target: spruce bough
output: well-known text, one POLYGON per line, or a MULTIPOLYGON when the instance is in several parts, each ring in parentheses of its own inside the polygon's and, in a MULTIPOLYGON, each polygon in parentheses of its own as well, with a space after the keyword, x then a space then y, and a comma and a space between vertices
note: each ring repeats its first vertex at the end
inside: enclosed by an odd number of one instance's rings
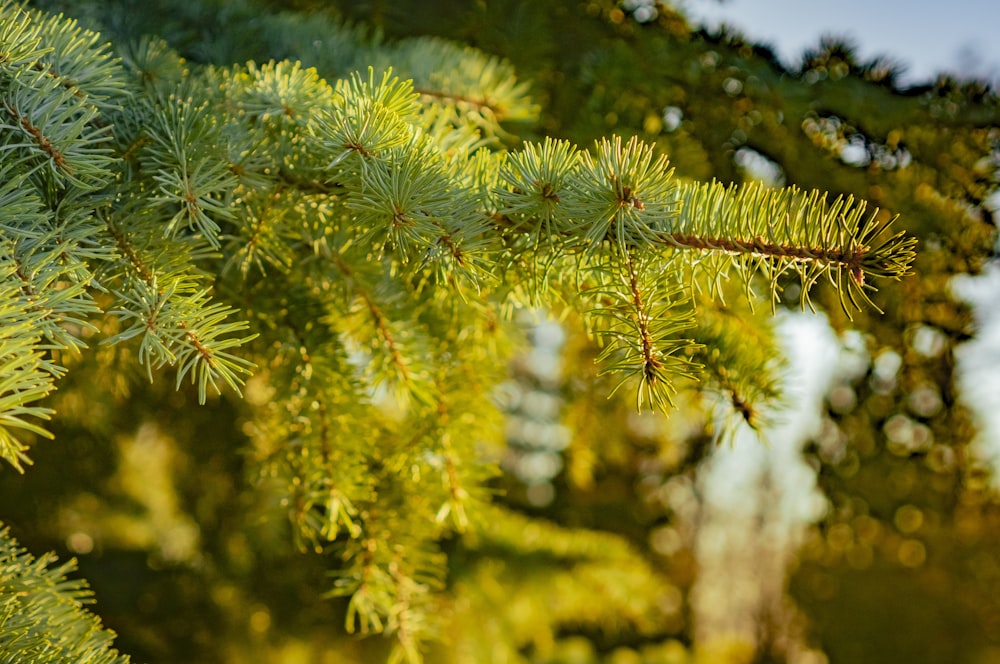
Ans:
MULTIPOLYGON (((347 630, 393 634, 396 660, 418 661, 422 641, 435 635, 434 604, 446 567, 438 543, 447 533, 489 530, 513 518, 492 504, 485 484, 497 471, 486 448, 499 442, 502 416, 493 398, 509 358, 523 343, 513 312, 538 307, 586 328, 600 348, 598 363, 643 408, 666 410, 680 389, 719 392, 737 417, 755 426, 760 408, 778 395, 777 376, 765 348, 734 331, 722 297, 739 284, 751 301, 761 297, 775 307, 790 277, 799 280, 804 307, 816 282, 830 281, 848 310, 868 305, 877 280, 904 276, 913 258, 913 239, 887 231, 888 219, 857 201, 796 190, 685 181, 673 175, 666 157, 635 137, 600 138, 589 151, 553 138, 516 145, 511 127, 531 121, 536 110, 508 63, 433 38, 391 43, 330 23, 325 25, 332 46, 322 57, 217 66, 188 63, 156 37, 135 37, 114 45, 71 20, 2 1, 0 14, 0 456, 20 472, 30 463, 30 445, 54 414, 43 402, 87 346, 120 345, 153 381, 172 371, 177 387, 192 383, 202 403, 227 390, 244 400, 259 491, 275 496, 300 547, 330 557, 330 594, 348 596, 347 630)), ((276 35, 289 17, 260 19, 276 35)))

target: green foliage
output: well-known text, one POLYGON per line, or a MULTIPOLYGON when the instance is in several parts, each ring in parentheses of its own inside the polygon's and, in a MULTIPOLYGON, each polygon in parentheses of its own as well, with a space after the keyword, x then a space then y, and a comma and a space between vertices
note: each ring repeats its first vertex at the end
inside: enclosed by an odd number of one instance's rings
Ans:
MULTIPOLYGON (((175 55, 171 75, 161 80, 149 65, 171 57, 148 42, 131 56, 132 79, 96 37, 69 21, 40 17, 10 5, 5 107, 14 129, 32 140, 8 143, 10 177, 32 182, 39 202, 9 201, 7 217, 29 204, 40 218, 17 221, 13 259, 25 293, 46 293, 47 333, 54 349, 79 349, 84 342, 65 330, 99 311, 87 287, 95 280, 112 293, 120 328, 108 344, 138 339, 138 358, 152 380, 154 369, 175 366, 178 384, 190 376, 203 403, 210 388, 227 385, 238 393, 254 362, 236 353, 257 335, 239 336, 251 323, 234 319, 238 307, 213 300, 213 264, 238 262, 243 279, 225 286, 262 291, 267 282, 250 279, 249 266, 267 264, 294 274, 287 261, 310 254, 354 282, 352 260, 384 264, 382 292, 360 292, 369 321, 346 336, 370 351, 371 385, 389 384, 422 401, 432 400, 429 368, 417 369, 434 351, 405 348, 411 334, 390 328, 416 316, 409 303, 385 311, 394 297, 472 285, 479 303, 497 302, 516 280, 518 263, 536 260, 540 251, 598 275, 593 293, 626 306, 606 305, 598 314, 616 321, 602 330, 609 370, 639 379, 639 401, 664 407, 675 376, 669 369, 685 317, 670 312, 678 298, 669 283, 639 286, 640 272, 662 273, 670 259, 632 256, 669 246, 713 254, 709 269, 717 282, 734 262, 748 284, 755 273, 764 274, 770 293, 778 292, 778 276, 794 266, 806 287, 828 273, 856 306, 866 276, 900 276, 912 259, 909 241, 898 236, 876 247, 868 246, 882 226, 860 222, 864 209, 839 200, 827 208, 819 196, 677 185, 664 158, 636 139, 600 141, 593 156, 551 143, 484 158, 485 136, 500 130, 496 122, 530 107, 507 67, 436 42, 414 42, 396 52, 424 88, 369 67, 366 78, 355 72, 331 87, 313 70, 289 63, 186 70, 175 55), (263 204, 288 227, 283 234, 257 212, 263 204), (509 263, 504 281, 487 280, 489 265, 509 263), (37 222, 60 228, 59 235, 37 236, 37 222), (97 246, 82 257, 71 249, 86 242, 97 246), (70 279, 69 288, 51 288, 56 279, 70 279), (449 68, 463 76, 437 76, 449 68)), ((51 389, 29 371, 11 393, 40 395, 51 389)), ((547 301, 545 291, 530 293, 532 302, 547 301)))
POLYGON ((66 578, 75 568, 73 561, 54 567, 55 555, 49 554, 37 559, 19 547, 5 526, 0 532, 0 659, 5 662, 31 662, 60 664, 66 662, 91 662, 95 664, 126 664, 131 660, 110 647, 115 634, 101 628, 100 622, 83 607, 91 601, 91 595, 83 582, 66 578))
MULTIPOLYGON (((709 439, 676 432, 670 423, 718 402, 730 420, 758 427, 781 396, 778 350, 768 320, 746 308, 762 299, 772 311, 794 300, 874 324, 867 311, 896 313, 898 302, 874 292, 907 272, 915 259, 913 234, 888 230, 892 217, 859 201, 884 196, 841 162, 818 178, 802 174, 852 135, 842 122, 832 138, 812 105, 787 109, 820 149, 808 154, 763 99, 797 85, 786 98, 802 100, 804 82, 790 83, 735 41, 705 42, 666 14, 654 33, 597 12, 552 29, 561 13, 514 3, 483 3, 484 9, 523 19, 557 52, 560 38, 592 45, 586 56, 565 62, 568 84, 544 57, 532 63, 529 49, 505 51, 521 65, 437 37, 393 38, 319 12, 265 11, 254 3, 128 3, 71 7, 101 31, 82 30, 71 19, 0 4, 0 96, 3 100, 0 284, 0 454, 20 471, 35 437, 80 427, 107 441, 122 422, 108 413, 136 411, 177 433, 177 458, 191 458, 190 518, 238 512, 252 526, 204 536, 219 568, 205 573, 220 597, 243 585, 288 545, 330 572, 306 580, 305 604, 327 595, 349 633, 392 635, 394 661, 413 661, 457 625, 457 653, 478 653, 490 642, 514 661, 543 661, 570 647, 564 634, 602 632, 651 643, 676 643, 684 582, 661 579, 647 552, 650 515, 576 515, 571 500, 616 495, 651 465, 682 477, 698 463, 709 439), (496 402, 512 358, 527 348, 516 315, 539 307, 561 318, 571 336, 567 420, 576 428, 567 459, 566 505, 561 528, 499 509, 498 489, 516 490, 501 473, 503 414, 496 402), (737 128, 782 164, 798 188, 696 181, 738 179, 730 159, 737 128), (684 90, 738 75, 750 105, 737 111, 684 90), (246 467, 222 471, 198 458, 199 428, 218 414, 207 433, 246 467), (698 122, 667 133, 655 123, 669 104, 682 104, 698 122), (214 483, 213 471, 241 485, 228 496, 195 497, 214 483), (487 620, 475 620, 504 602, 507 592, 520 599, 487 620), (176 396, 158 387, 167 369, 174 371, 176 396), (192 415, 188 379, 205 410, 192 415), (715 63, 699 72, 673 61, 715 63), (535 125, 563 138, 533 137, 535 125), (144 380, 130 374, 136 357, 144 380)), ((915 130, 906 144, 917 158, 936 144, 915 130)), ((501 32, 485 30, 475 38, 492 53, 501 32)), ((891 89, 863 93, 911 109, 891 89)), ((843 88, 818 89, 836 112, 843 88)), ((912 192, 917 177, 899 169, 900 191, 912 192)), ((911 224, 899 198, 880 201, 911 224)), ((972 177, 964 189, 981 198, 988 189, 972 177)), ((468 8, 465 25, 490 22, 468 8)), ((913 200, 938 205, 927 192, 913 200)))

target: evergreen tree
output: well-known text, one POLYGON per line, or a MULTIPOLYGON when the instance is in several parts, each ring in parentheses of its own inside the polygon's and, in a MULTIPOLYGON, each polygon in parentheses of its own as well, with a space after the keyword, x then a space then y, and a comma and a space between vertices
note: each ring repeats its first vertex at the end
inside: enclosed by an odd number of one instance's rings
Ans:
MULTIPOLYGON (((3 457, 33 482, 37 501, 59 504, 64 525, 39 534, 42 541, 70 528, 78 552, 103 528, 108 548, 155 551, 156 564, 172 569, 174 634, 184 633, 184 611, 198 609, 202 626, 188 644, 172 646, 172 658, 237 659, 241 629, 278 657, 282 639, 266 637, 271 619, 310 644, 365 658, 382 646, 316 638, 339 610, 349 632, 390 633, 394 659, 413 661, 438 638, 435 661, 489 661, 485 652, 545 658, 593 647, 564 633, 587 633, 601 648, 640 643, 667 662, 681 651, 676 569, 668 579, 642 551, 649 515, 624 518, 607 503, 584 515, 569 486, 548 513, 559 525, 527 517, 499 497, 503 403, 498 403, 511 359, 527 347, 518 312, 547 311, 569 330, 567 422, 574 426, 566 473, 575 487, 627 487, 643 445, 651 457, 680 456, 666 472, 682 475, 705 453, 706 436, 684 436, 659 412, 726 406, 734 420, 754 426, 781 391, 770 322, 747 304, 761 298, 766 311, 793 290, 804 305, 818 281, 833 283, 818 298, 877 330, 865 312, 885 308, 896 327, 928 294, 906 280, 907 298, 882 299, 872 287, 907 271, 913 240, 886 230, 891 215, 867 209, 859 198, 873 198, 907 214, 906 196, 934 211, 912 216, 919 233, 946 232, 974 262, 989 236, 952 201, 964 195, 980 206, 991 185, 976 175, 940 200, 921 188, 923 155, 942 143, 968 150, 957 162, 973 165, 993 138, 963 129, 990 117, 992 97, 944 85, 908 97, 834 48, 813 58, 799 79, 786 80, 774 62, 737 39, 694 34, 664 7, 657 26, 640 26, 611 5, 578 20, 566 9, 498 2, 461 12, 409 9, 409 30, 432 29, 498 53, 497 37, 560 26, 530 48, 507 51, 546 104, 542 116, 509 62, 440 38, 406 38, 385 14, 362 16, 389 32, 354 27, 321 11, 268 11, 251 3, 70 3, 65 9, 86 23, 6 2, 2 6, 3 186, 0 196, 4 259, 0 287, 3 457), (839 150, 862 134, 840 117, 868 117, 856 100, 917 114, 903 144, 892 128, 873 127, 864 178, 839 150), (778 159, 787 179, 808 189, 721 185, 689 178, 738 179, 732 153, 749 145, 778 159), (80 475, 115 479, 75 495, 43 469, 58 456, 79 461, 80 475), (595 38, 585 57, 552 66, 559 39, 595 38), (813 73, 822 101, 775 109, 768 95, 793 100, 813 73), (739 111, 703 101, 684 91, 708 81, 739 111), (964 143, 939 132, 913 109, 950 116, 964 143), (640 413, 655 425, 644 440, 620 424, 623 412, 640 413), (796 126, 832 157, 811 159, 789 135, 796 126), (701 119, 666 133, 664 105, 701 119), (297 618, 277 610, 296 603, 304 607, 297 618), (32 447, 34 439, 52 433, 58 442, 32 447), (139 505, 148 517, 139 519, 122 504, 139 505), (703 72, 682 68, 698 56, 703 72), (570 85, 552 73, 579 74, 570 85)), ((156 638, 125 616, 121 637, 153 654, 156 638)), ((950 304, 932 323, 959 329, 950 304)), ((945 243, 924 260, 940 260, 955 248, 945 243)), ((901 348, 898 326, 879 338, 901 348)))

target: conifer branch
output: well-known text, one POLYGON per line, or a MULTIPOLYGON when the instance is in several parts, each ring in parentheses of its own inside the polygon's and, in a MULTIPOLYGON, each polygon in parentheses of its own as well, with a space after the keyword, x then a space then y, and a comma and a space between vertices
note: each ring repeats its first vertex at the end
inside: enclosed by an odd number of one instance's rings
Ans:
POLYGON ((747 290, 754 273, 761 273, 769 287, 772 304, 776 301, 780 277, 789 271, 798 275, 802 285, 802 305, 809 305, 809 289, 823 275, 839 290, 845 311, 858 309, 865 303, 876 308, 867 293, 874 289, 872 277, 898 279, 907 273, 913 260, 915 240, 900 232, 886 239, 880 239, 892 220, 880 221, 877 210, 868 214, 864 202, 855 203, 849 196, 828 202, 822 191, 802 192, 794 187, 782 190, 767 189, 755 184, 726 188, 716 183, 682 185, 680 196, 681 214, 657 237, 666 245, 716 256, 715 260, 697 266, 703 270, 723 272, 727 263, 736 269, 747 290))
POLYGON ((37 147, 50 158, 57 168, 69 175, 73 175, 72 167, 68 163, 65 157, 53 144, 51 140, 42 133, 42 129, 34 125, 29 118, 21 114, 6 99, 3 105, 8 114, 20 128, 24 130, 37 147))
MULTIPOLYGON (((64 270, 65 266, 59 264, 61 257, 58 248, 49 254, 33 255, 16 251, 22 247, 17 246, 5 258, 11 262, 14 275, 20 283, 20 299, 26 313, 40 328, 51 349, 68 349, 77 351, 85 345, 81 340, 66 330, 65 325, 70 324, 83 329, 95 329, 85 318, 88 314, 99 313, 99 309, 86 292, 84 283, 72 283, 60 288, 53 287, 59 279, 69 277, 64 270)), ((47 363, 55 377, 62 375, 63 369, 51 363, 47 363)))
POLYGON ((503 132, 499 122, 533 119, 539 110, 528 98, 528 85, 517 80, 515 71, 509 62, 438 39, 428 38, 416 38, 401 42, 392 51, 392 62, 397 71, 413 79, 415 91, 436 103, 443 103, 462 111, 456 114, 457 123, 473 121, 488 134, 503 132))
POLYGON ((770 321, 762 320, 762 316, 735 303, 729 306, 702 301, 699 305, 695 324, 690 334, 700 345, 695 348, 691 359, 701 367, 698 376, 700 386, 718 395, 723 408, 751 428, 758 429, 771 421, 771 414, 783 406, 781 379, 783 365, 770 321))
POLYGON ((458 103, 469 106, 481 112, 487 112, 501 122, 504 118, 501 112, 487 99, 475 98, 461 94, 448 92, 441 90, 436 90, 420 87, 414 87, 414 92, 423 97, 439 101, 445 101, 453 103, 458 103))
POLYGON ((870 250, 866 247, 857 247, 853 249, 792 246, 768 241, 760 237, 746 239, 722 237, 704 237, 674 233, 664 233, 658 237, 666 244, 680 248, 709 252, 719 252, 736 255, 755 255, 771 259, 808 262, 818 262, 833 265, 837 269, 844 269, 859 287, 865 285, 864 261, 870 250))
POLYGON ((28 433, 51 438, 51 434, 35 422, 49 419, 53 411, 36 403, 54 390, 54 379, 57 373, 44 358, 40 327, 37 320, 37 313, 25 312, 17 280, 10 278, 14 268, 10 261, 0 261, 0 456, 19 472, 23 472, 25 465, 31 463, 27 453, 28 446, 19 440, 15 433, 28 433))
POLYGON ((649 275, 650 265, 640 261, 630 252, 623 259, 623 272, 617 275, 617 280, 586 291, 586 299, 596 299, 596 307, 589 312, 596 325, 596 333, 605 345, 597 360, 605 365, 601 373, 613 373, 620 377, 609 397, 630 381, 636 380, 636 408, 641 411, 644 404, 664 411, 669 408, 671 394, 676 391, 675 380, 691 376, 693 367, 683 352, 692 342, 676 335, 693 324, 690 312, 685 312, 678 288, 662 275, 649 275))
POLYGON ((395 336, 389 325, 389 320, 385 315, 371 293, 358 282, 355 272, 343 259, 339 254, 331 253, 330 258, 334 266, 338 269, 359 299, 370 318, 376 332, 389 356, 392 365, 395 369, 399 381, 405 385, 411 382, 412 378, 408 364, 396 341, 395 336))
POLYGON ((76 567, 73 560, 54 567, 55 556, 50 554, 37 559, 18 546, 6 527, 0 527, 0 651, 6 661, 29 662, 36 664, 62 664, 66 662, 86 662, 94 664, 128 664, 129 658, 111 648, 115 633, 103 628, 97 618, 83 607, 91 601, 91 593, 81 581, 66 578, 76 567))
POLYGON ((208 289, 200 288, 184 266, 171 265, 178 257, 166 251, 159 259, 166 269, 161 269, 143 256, 141 251, 111 216, 105 216, 106 227, 120 253, 126 260, 124 290, 115 292, 122 307, 111 312, 130 325, 105 342, 114 343, 140 337, 139 362, 146 367, 148 379, 153 380, 153 370, 168 365, 177 367, 177 387, 187 375, 198 386, 199 402, 205 403, 209 386, 218 392, 220 380, 239 395, 243 376, 248 375, 254 363, 230 353, 229 349, 245 345, 258 335, 254 334, 242 337, 226 336, 246 330, 249 324, 245 321, 225 322, 236 310, 222 303, 211 303, 208 289))

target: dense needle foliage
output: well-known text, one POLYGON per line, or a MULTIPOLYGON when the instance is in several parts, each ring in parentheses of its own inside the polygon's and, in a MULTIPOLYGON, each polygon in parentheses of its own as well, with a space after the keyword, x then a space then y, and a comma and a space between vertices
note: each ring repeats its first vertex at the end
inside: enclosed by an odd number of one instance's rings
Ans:
MULTIPOLYGON (((544 56, 525 66, 532 84, 508 61, 439 37, 411 37, 358 26, 395 20, 374 14, 353 25, 322 10, 279 11, 249 3, 72 3, 40 10, 0 3, 0 116, 3 120, 0 202, 0 455, 30 478, 56 451, 84 456, 82 476, 113 456, 115 479, 80 496, 53 485, 36 496, 56 503, 80 553, 103 531, 103 547, 150 552, 188 587, 199 574, 212 593, 147 600, 175 605, 176 618, 203 601, 197 635, 171 652, 174 658, 239 659, 241 646, 220 641, 246 623, 278 662, 283 643, 265 638, 278 607, 302 603, 302 616, 280 618, 287 633, 366 662, 383 642, 322 642, 315 627, 390 635, 390 659, 415 662, 431 647, 437 660, 484 661, 485 652, 546 660, 563 630, 679 648, 678 605, 665 600, 683 583, 665 578, 628 533, 555 502, 550 520, 530 519, 498 495, 504 451, 504 394, 512 360, 529 349, 523 316, 545 311, 570 331, 567 421, 576 432, 566 474, 581 488, 615 473, 621 407, 656 424, 661 447, 697 463, 702 435, 677 435, 663 413, 727 410, 730 421, 756 427, 781 394, 778 352, 766 312, 790 304, 808 308, 815 287, 834 318, 894 311, 875 289, 905 274, 914 258, 912 236, 888 228, 894 216, 862 202, 878 189, 850 186, 842 164, 824 181, 788 174, 804 188, 722 184, 740 173, 702 165, 693 138, 654 126, 643 106, 674 108, 683 79, 645 97, 642 67, 614 49, 633 38, 642 48, 694 48, 680 18, 666 12, 649 43, 628 32, 637 24, 596 4, 580 24, 610 30, 579 81, 596 83, 575 110, 613 100, 638 106, 614 111, 615 126, 591 126, 537 106, 539 95, 561 108, 544 56), (57 442, 31 446, 54 431, 57 442)), ((810 109, 811 141, 835 143, 845 123, 810 109)), ((780 74, 759 55, 744 100, 780 74)), ((434 24, 442 31, 491 19, 469 12, 434 24)), ((745 59, 753 49, 721 39, 713 48, 745 59)), ((122 636, 155 652, 157 638, 122 636)), ((541 30, 552 17, 527 17, 541 30)))

